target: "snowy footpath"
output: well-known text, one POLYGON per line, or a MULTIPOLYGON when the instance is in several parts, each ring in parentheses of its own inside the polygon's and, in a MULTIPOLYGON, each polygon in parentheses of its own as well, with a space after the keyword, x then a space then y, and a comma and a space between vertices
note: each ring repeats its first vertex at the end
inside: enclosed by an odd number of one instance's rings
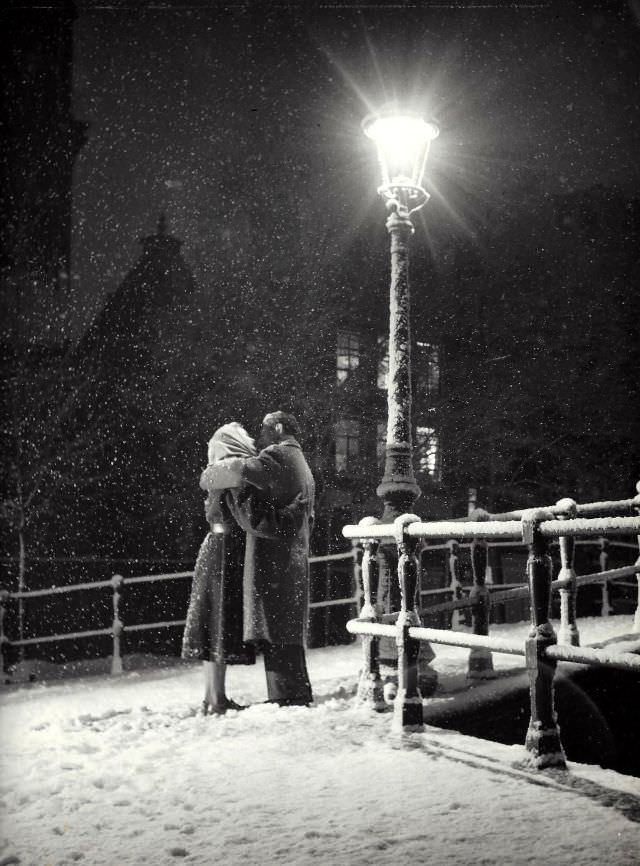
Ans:
MULTIPOLYGON (((360 661, 360 646, 356 645, 309 651, 309 667, 317 702, 312 708, 281 708, 256 703, 265 699, 262 660, 254 667, 229 669, 229 694, 237 700, 257 704, 242 712, 205 718, 196 714, 201 696, 201 672, 198 664, 126 672, 121 677, 91 676, 7 688, 1 693, 0 866, 171 864, 370 866, 429 863, 433 866, 518 865, 591 866, 640 864, 640 780, 598 767, 570 763, 568 772, 536 772, 524 767, 525 747, 501 745, 429 726, 423 734, 392 737, 389 714, 373 714, 354 703, 353 688, 360 661)), ((584 644, 630 630, 631 616, 581 622, 584 644)), ((435 666, 443 677, 464 671, 466 651, 436 646, 435 666)), ((495 655, 496 669, 522 665, 517 657, 495 655)), ((526 625, 493 628, 494 633, 525 636, 526 625)))

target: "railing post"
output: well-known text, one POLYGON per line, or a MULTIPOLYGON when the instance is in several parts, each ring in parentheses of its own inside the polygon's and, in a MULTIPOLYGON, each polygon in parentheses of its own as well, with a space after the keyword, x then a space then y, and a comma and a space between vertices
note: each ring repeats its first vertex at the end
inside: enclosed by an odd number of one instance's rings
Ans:
MULTIPOLYGON (((637 597, 637 604, 634 619, 634 623, 633 628, 634 632, 640 632, 640 571, 637 575, 638 590, 637 597)), ((637 504, 635 508, 636 513, 640 516, 640 480, 636 485, 636 489, 638 496, 635 497, 637 504)), ((637 537, 639 552, 639 556, 636 565, 640 565, 640 534, 637 537)))
POLYGON ((556 666, 555 662, 546 658, 545 651, 547 647, 557 643, 556 635, 549 620, 552 576, 552 561, 548 553, 546 541, 539 532, 540 521, 553 517, 547 511, 530 509, 524 512, 522 518, 523 541, 530 546, 527 564, 527 577, 530 591, 531 629, 525 644, 525 654, 530 690, 531 715, 525 743, 530 762, 537 768, 566 766, 554 704, 554 688, 553 683, 556 666))
MULTIPOLYGON (((380 618, 390 614, 396 609, 397 601, 394 590, 396 582, 395 575, 397 571, 395 549, 385 540, 378 545, 377 558, 378 577, 375 595, 376 603, 376 610, 380 618)), ((383 637, 378 640, 377 644, 381 678, 392 688, 394 694, 397 687, 397 650, 394 639, 383 637)))
POLYGON ((120 604, 124 583, 124 579, 122 575, 114 575, 111 581, 113 592, 113 621, 112 625, 113 643, 113 652, 111 670, 111 675, 118 675, 123 673, 121 649, 121 636, 125 627, 120 617, 120 604))
POLYGON ((354 590, 354 595, 357 599, 356 604, 358 615, 361 609, 363 601, 363 596, 361 588, 362 584, 362 576, 359 556, 361 547, 360 541, 354 539, 351 541, 352 553, 352 583, 354 590))
POLYGON ((418 562, 416 554, 418 539, 408 536, 405 531, 406 526, 420 520, 416 515, 404 514, 395 519, 394 523, 396 540, 398 547, 398 577, 400 586, 401 608, 398 615, 396 641, 398 649, 398 692, 394 702, 393 730, 397 732, 408 731, 420 731, 424 730, 422 700, 418 685, 418 658, 421 642, 409 636, 409 627, 421 625, 417 607, 418 575, 418 562))
MULTIPOLYGON (((474 539, 471 546, 471 559, 473 578, 473 586, 470 592, 470 599, 473 603, 472 610, 472 634, 488 636, 489 632, 490 610, 490 593, 485 584, 488 556, 488 548, 486 542, 474 539)), ((492 654, 490 650, 476 647, 470 650, 468 660, 467 677, 472 678, 491 678, 495 676, 492 659, 492 654)))
MULTIPOLYGON (((560 599, 560 626, 558 634, 558 642, 579 647, 580 642, 576 611, 577 605, 577 587, 575 567, 575 539, 571 536, 561 536, 559 542, 561 568, 557 578, 565 584, 559 589, 560 599)), ((561 519, 574 519, 577 514, 577 504, 574 499, 564 498, 555 504, 560 507, 564 510, 557 516, 561 519)))
POLYGON ((489 586, 494 584, 494 571, 493 567, 494 557, 495 548, 492 548, 490 544, 487 544, 487 563, 485 571, 485 584, 489 586))
POLYGON ((0 589, 0 675, 4 674, 8 665, 8 660, 6 656, 9 641, 5 632, 4 623, 9 595, 9 591, 5 589, 0 589))
MULTIPOLYGON (((418 668, 418 685, 420 692, 423 697, 431 696, 436 690, 438 683, 438 673, 431 665, 436 655, 429 641, 419 641, 418 668)), ((415 554, 417 558, 417 597, 418 615, 421 622, 423 578, 426 570, 423 565, 423 554, 427 547, 426 539, 419 539, 415 549, 415 554)))
MULTIPOLYGON (((387 707, 383 694, 383 689, 379 665, 379 638, 371 635, 362 635, 363 663, 358 685, 357 696, 360 701, 368 704, 376 711, 384 711, 387 707)), ((372 592, 372 586, 378 587, 378 556, 379 540, 362 538, 363 550, 361 569, 363 592, 363 604, 358 617, 358 621, 365 622, 378 622, 378 612, 374 604, 372 592)), ((359 526, 365 527, 370 526, 379 522, 375 517, 365 517, 359 522, 359 526)))
MULTIPOLYGON (((386 540, 380 544, 378 551, 379 572, 378 589, 376 596, 376 610, 381 618, 397 611, 400 603, 398 580, 398 556, 396 546, 389 544, 386 540)), ((385 701, 390 704, 396 698, 398 686, 398 666, 397 645, 395 639, 383 637, 378 639, 378 657, 385 701)), ((429 664, 436 655, 427 640, 420 643, 418 663, 419 680, 424 693, 433 693, 437 685, 437 673, 429 664)))
MULTIPOLYGON (((607 578, 602 580, 601 601, 601 617, 607 617, 614 611, 610 604, 609 589, 607 578)), ((609 556, 608 550, 609 544, 607 537, 602 537, 598 539, 600 552, 599 557, 599 567, 601 572, 608 570, 609 556)))
MULTIPOLYGON (((447 559, 449 575, 449 585, 452 600, 459 600, 463 597, 462 588, 462 584, 459 578, 459 558, 458 554, 459 548, 458 542, 454 539, 450 539, 447 543, 448 555, 447 559)), ((465 619, 461 610, 457 609, 452 612, 450 627, 453 630, 458 629, 465 625, 465 619)))

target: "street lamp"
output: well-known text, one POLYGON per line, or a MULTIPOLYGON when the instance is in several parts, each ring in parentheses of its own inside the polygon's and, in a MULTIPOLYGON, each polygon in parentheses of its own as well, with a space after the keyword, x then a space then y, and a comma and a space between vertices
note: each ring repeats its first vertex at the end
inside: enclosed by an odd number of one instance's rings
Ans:
MULTIPOLYGON (((385 503, 381 523, 388 524, 405 515, 404 520, 410 520, 413 504, 420 494, 412 464, 410 301, 408 273, 409 240, 414 231, 411 215, 425 205, 429 197, 422 184, 431 141, 437 137, 439 131, 436 125, 410 113, 372 114, 363 121, 363 132, 376 143, 382 178, 378 193, 383 197, 389 214, 386 223, 390 236, 391 265, 388 384, 387 395, 388 411, 384 474, 376 493, 385 503)), ((358 694, 379 710, 396 692, 393 680, 397 679, 396 715, 401 726, 422 726, 422 706, 419 686, 432 693, 438 678, 428 665, 434 654, 430 647, 409 637, 408 626, 421 623, 416 608, 418 592, 418 565, 414 545, 407 543, 400 526, 401 535, 397 535, 397 558, 392 545, 366 542, 363 560, 363 584, 366 576, 365 596, 369 604, 363 608, 366 618, 375 621, 382 612, 382 599, 386 597, 388 606, 392 606, 392 574, 397 570, 401 598, 398 622, 402 624, 401 634, 393 640, 371 636, 363 638, 364 660, 358 694), (371 603, 371 566, 383 565, 384 571, 377 582, 383 593, 374 607, 371 603), (397 673, 392 674, 383 695, 381 671, 385 667, 397 673)))
POLYGON ((386 225, 390 235, 391 266, 388 389, 388 412, 384 475, 376 493, 384 502, 382 522, 389 523, 402 514, 410 512, 421 491, 416 482, 412 463, 410 301, 408 274, 409 254, 409 239, 415 230, 410 216, 426 204, 429 197, 422 184, 431 141, 440 134, 436 124, 409 113, 370 114, 362 123, 363 132, 376 143, 383 183, 377 188, 389 212, 386 225))

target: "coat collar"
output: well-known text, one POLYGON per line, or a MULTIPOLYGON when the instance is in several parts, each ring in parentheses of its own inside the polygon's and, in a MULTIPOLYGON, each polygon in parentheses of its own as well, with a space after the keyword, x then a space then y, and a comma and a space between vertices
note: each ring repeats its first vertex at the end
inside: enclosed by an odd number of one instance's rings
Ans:
POLYGON ((301 447, 297 440, 293 436, 289 436, 279 441, 278 445, 284 446, 295 447, 301 450, 301 447))

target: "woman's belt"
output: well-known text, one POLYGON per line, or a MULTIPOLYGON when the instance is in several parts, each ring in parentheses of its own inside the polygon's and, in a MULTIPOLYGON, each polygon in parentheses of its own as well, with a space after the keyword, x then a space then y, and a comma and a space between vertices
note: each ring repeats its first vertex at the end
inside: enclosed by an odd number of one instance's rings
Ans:
POLYGON ((223 523, 212 523, 211 526, 211 533, 219 535, 225 535, 230 534, 232 529, 231 525, 223 523))

